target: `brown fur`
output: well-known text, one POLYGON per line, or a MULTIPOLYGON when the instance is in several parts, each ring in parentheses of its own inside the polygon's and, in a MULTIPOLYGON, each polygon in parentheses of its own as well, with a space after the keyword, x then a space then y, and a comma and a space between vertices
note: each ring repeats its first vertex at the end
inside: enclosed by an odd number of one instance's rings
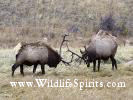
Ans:
POLYGON ((21 74, 25 75, 24 74, 23 69, 23 65, 27 65, 29 66, 34 65, 33 72, 34 73, 35 73, 37 65, 39 64, 41 65, 42 73, 43 74, 45 73, 44 69, 44 65, 46 64, 50 66, 48 67, 55 67, 55 69, 61 60, 61 56, 54 50, 49 46, 47 44, 39 42, 35 42, 37 43, 23 43, 23 44, 18 53, 16 56, 16 62, 12 67, 12 77, 14 74, 14 70, 15 72, 16 68, 20 66, 20 70, 21 74))
POLYGON ((117 66, 115 58, 114 59, 117 49, 117 45, 118 47, 116 39, 114 36, 112 36, 110 32, 108 33, 107 31, 101 30, 96 35, 92 37, 88 47, 82 54, 82 57, 87 60, 87 66, 89 66, 90 62, 93 62, 94 66, 93 70, 95 71, 96 60, 98 60, 99 64, 98 65, 98 71, 100 68, 100 60, 108 60, 110 58, 112 62, 112 69, 114 69, 114 65, 115 66, 117 70, 117 66))

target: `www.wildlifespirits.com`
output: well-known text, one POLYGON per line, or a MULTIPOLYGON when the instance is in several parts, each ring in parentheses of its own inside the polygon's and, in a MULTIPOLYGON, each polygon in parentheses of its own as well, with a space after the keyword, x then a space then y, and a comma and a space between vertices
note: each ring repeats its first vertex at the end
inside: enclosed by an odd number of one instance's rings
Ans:
POLYGON ((112 88, 110 87, 114 88, 118 88, 116 87, 122 88, 126 87, 126 83, 124 82, 106 82, 106 83, 101 81, 99 82, 94 80, 92 81, 86 80, 82 81, 78 79, 70 80, 72 79, 65 79, 57 80, 41 79, 35 79, 34 82, 10 82, 11 87, 36 87, 40 88, 44 87, 51 88, 70 88, 75 87, 73 88, 79 87, 80 90, 83 90, 83 88, 96 88, 100 87, 103 88, 105 87, 112 88))

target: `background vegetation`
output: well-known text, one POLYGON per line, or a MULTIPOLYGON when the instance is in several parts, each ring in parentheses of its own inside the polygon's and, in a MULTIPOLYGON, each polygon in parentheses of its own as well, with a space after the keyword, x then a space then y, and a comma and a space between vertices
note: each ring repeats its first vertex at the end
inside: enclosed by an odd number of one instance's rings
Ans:
POLYGON ((133 4, 132 0, 0 0, 0 45, 3 49, 4 48, 15 46, 18 42, 25 41, 29 42, 34 41, 42 40, 45 37, 47 37, 49 41, 53 41, 53 43, 57 43, 60 41, 58 41, 61 36, 61 34, 68 33, 72 33, 72 35, 78 39, 80 39, 77 37, 85 37, 88 39, 90 35, 97 31, 101 17, 111 14, 109 13, 113 13, 113 17, 115 20, 115 24, 117 27, 117 31, 118 35, 122 35, 125 36, 129 35, 133 35, 133 29, 132 31, 133 25, 133 4))

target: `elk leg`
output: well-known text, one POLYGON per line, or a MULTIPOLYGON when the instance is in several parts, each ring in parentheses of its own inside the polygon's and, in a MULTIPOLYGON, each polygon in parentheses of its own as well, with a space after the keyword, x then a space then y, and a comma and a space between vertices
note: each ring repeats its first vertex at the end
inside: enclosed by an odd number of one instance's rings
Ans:
POLYGON ((117 64, 115 58, 114 59, 114 64, 117 71, 117 64))
POLYGON ((113 57, 111 57, 112 65, 112 70, 114 70, 115 61, 113 57))
POLYGON ((23 68, 23 64, 21 65, 20 66, 20 73, 24 76, 23 68))
POLYGON ((33 69, 33 73, 35 73, 36 72, 37 64, 35 64, 33 69))
POLYGON ((12 67, 12 78, 14 75, 14 73, 17 67, 19 67, 19 65, 18 64, 14 64, 12 67))
POLYGON ((94 60, 93 63, 93 70, 95 73, 96 69, 96 60, 94 60))
POLYGON ((43 63, 41 66, 42 74, 45 74, 45 69, 43 63))
POLYGON ((100 71, 100 65, 101 61, 102 60, 98 59, 98 71, 100 71))

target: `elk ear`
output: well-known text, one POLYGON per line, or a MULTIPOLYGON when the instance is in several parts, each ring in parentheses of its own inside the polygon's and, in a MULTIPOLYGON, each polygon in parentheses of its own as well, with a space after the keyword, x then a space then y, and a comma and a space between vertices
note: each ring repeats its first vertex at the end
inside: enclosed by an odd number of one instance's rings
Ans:
POLYGON ((80 53, 83 54, 83 52, 80 48, 80 53))

